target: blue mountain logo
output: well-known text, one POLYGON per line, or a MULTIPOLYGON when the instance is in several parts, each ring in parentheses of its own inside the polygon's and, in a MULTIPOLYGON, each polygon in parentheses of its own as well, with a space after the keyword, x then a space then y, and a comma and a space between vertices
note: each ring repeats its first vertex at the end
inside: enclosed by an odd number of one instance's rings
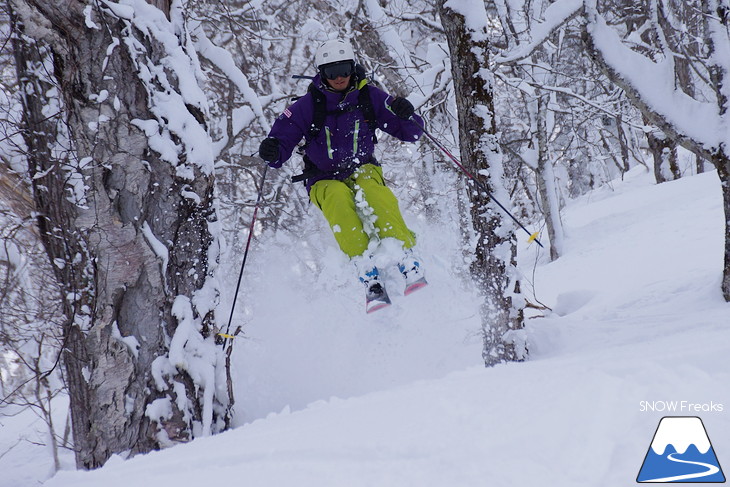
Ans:
POLYGON ((726 480, 703 424, 699 417, 665 417, 661 419, 636 480, 640 483, 665 483, 678 482, 701 483, 724 483, 726 480))

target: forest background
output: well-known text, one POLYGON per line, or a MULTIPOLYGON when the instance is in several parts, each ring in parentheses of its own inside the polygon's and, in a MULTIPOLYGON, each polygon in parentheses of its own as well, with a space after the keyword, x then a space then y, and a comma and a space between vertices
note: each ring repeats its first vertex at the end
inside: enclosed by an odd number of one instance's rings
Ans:
MULTIPOLYGON (((271 122, 307 85, 291 75, 313 75, 312 57, 318 44, 335 36, 349 39, 371 79, 395 95, 408 97, 427 121, 428 134, 455 153, 484 187, 476 187, 428 137, 412 147, 382 136, 377 151, 403 207, 453 236, 452 250, 440 257, 480 296, 482 359, 486 366, 530 359, 524 328, 525 312, 545 310, 516 266, 522 229, 494 203, 500 200, 523 225, 540 230, 546 261, 561 259, 565 237, 560 215, 567 203, 642 166, 652 171, 657 184, 716 169, 726 215, 730 214, 727 112, 730 65, 727 1, 518 0, 250 2, 105 0, 69 2, 10 0, 3 5, 0 95, 0 220, 3 244, 0 250, 0 396, 4 415, 31 407, 49 424, 51 452, 70 447, 80 468, 101 467, 111 455, 142 453, 227 429, 233 424, 234 385, 229 364, 234 342, 218 334, 245 331, 226 327, 232 299, 225 273, 240 262, 259 199, 262 203, 252 228, 260 245, 290 245, 306 272, 321 274, 333 261, 319 243, 326 236, 302 186, 289 183, 300 170, 297 160, 263 178, 263 165, 255 153, 271 122), (71 406, 65 429, 53 424, 53 402, 67 397, 71 406)), ((722 296, 730 301, 730 233, 726 217, 722 296)))

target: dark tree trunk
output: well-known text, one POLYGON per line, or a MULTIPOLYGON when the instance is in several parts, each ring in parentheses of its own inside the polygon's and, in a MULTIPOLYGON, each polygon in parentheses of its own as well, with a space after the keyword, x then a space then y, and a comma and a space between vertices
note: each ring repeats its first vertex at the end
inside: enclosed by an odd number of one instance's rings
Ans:
POLYGON ((711 161, 716 168, 720 179, 722 183, 721 185, 723 194, 723 205, 725 221, 725 238, 724 261, 724 270, 721 287, 724 299, 730 303, 730 157, 719 151, 711 161))
MULTIPOLYGON (((519 331, 523 328, 523 314, 520 306, 519 283, 516 279, 515 261, 516 253, 515 237, 512 225, 485 193, 470 185, 471 215, 477 238, 472 274, 485 298, 482 307, 482 326, 484 334, 484 345, 483 356, 487 366, 502 362, 526 359, 526 346, 519 331)), ((498 188, 502 181, 492 179, 502 173, 502 155, 498 140, 494 112, 493 81, 478 75, 487 69, 486 61, 489 51, 486 35, 481 35, 482 41, 475 41, 466 26, 464 17, 447 6, 442 0, 438 2, 441 21, 448 41, 452 63, 452 74, 459 121, 460 141, 460 151, 464 165, 473 175, 481 175, 480 180, 493 195, 499 194, 498 188)))
MULTIPOLYGON (((94 29, 87 25, 84 2, 10 0, 20 17, 14 31, 34 39, 34 43, 16 40, 15 49, 20 82, 24 97, 25 133, 40 231, 63 291, 65 354, 77 464, 82 468, 98 468, 114 453, 137 453, 192 439, 196 423, 204 433, 227 420, 225 405, 202 397, 216 386, 194 381, 182 351, 195 345, 199 352, 216 349, 211 333, 213 314, 206 303, 197 303, 194 296, 209 283, 213 255, 209 254, 214 238, 208 228, 215 218, 213 207, 213 176, 186 162, 184 150, 175 165, 152 148, 148 135, 169 133, 170 140, 185 145, 151 110, 150 87, 140 80, 137 61, 122 39, 134 34, 148 62, 159 62, 165 55, 164 47, 97 4, 93 9, 94 29), (155 130, 141 131, 140 122, 158 122, 155 130), (174 358, 169 351, 176 341, 184 340, 174 358), (44 63, 53 70, 40 77, 37 68, 44 63), (60 107, 61 116, 49 116, 48 106, 60 107), (179 336, 179 324, 192 329, 179 336)), ((166 76, 176 90, 174 74, 168 70, 166 76)), ((201 111, 187 107, 199 122, 201 111)))

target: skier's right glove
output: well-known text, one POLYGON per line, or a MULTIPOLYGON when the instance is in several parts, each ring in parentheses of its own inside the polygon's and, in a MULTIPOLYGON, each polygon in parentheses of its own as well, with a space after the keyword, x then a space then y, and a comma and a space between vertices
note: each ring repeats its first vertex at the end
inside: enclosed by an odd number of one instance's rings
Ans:
POLYGON ((261 158, 265 161, 269 163, 275 162, 279 159, 280 153, 280 144, 278 139, 274 137, 268 137, 262 141, 259 148, 259 154, 261 158))
POLYGON ((391 108, 394 114, 400 118, 406 120, 410 119, 413 114, 415 109, 411 102, 405 98, 398 97, 393 100, 391 104, 391 108))

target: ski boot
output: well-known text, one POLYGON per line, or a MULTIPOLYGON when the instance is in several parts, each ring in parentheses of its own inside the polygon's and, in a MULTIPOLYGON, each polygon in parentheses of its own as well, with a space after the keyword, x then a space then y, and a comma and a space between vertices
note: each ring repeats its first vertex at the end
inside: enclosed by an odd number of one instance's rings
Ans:
POLYGON ((410 249, 405 251, 404 256, 398 264, 398 268, 405 280, 405 286, 404 295, 407 296, 415 291, 424 287, 428 284, 418 259, 414 257, 413 253, 410 249))
POLYGON ((359 280, 366 286, 366 313, 371 313, 390 305, 391 301, 382 282, 380 281, 377 267, 368 262, 364 264, 357 265, 359 273, 359 280))

